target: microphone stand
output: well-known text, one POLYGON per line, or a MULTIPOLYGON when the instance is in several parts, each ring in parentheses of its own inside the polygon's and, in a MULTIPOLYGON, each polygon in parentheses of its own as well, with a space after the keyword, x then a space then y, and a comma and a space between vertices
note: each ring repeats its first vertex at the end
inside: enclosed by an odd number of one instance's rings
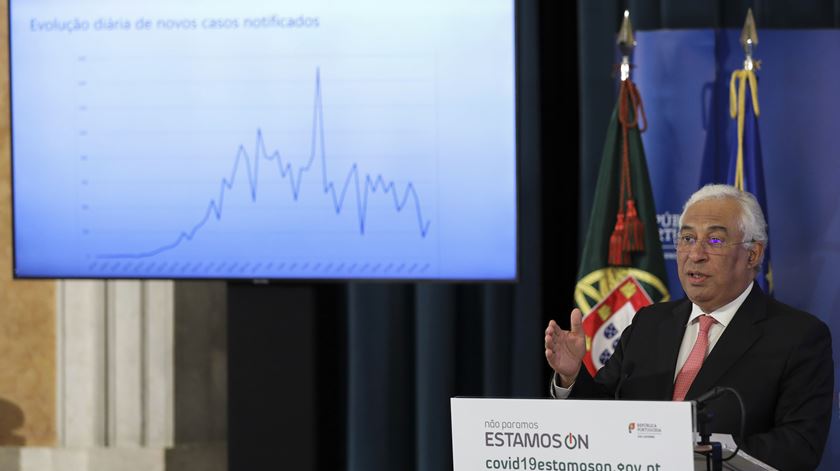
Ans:
MULTIPOLYGON (((700 436, 700 441, 697 446, 704 448, 695 450, 707 456, 707 470, 722 471, 722 448, 720 443, 710 441, 710 437, 711 433, 708 429, 709 424, 715 415, 707 409, 707 404, 718 397, 727 392, 732 394, 736 399, 740 408, 740 426, 738 436, 743 439, 745 432, 745 409, 743 401, 739 393, 734 388, 724 386, 722 387, 715 387, 693 400, 695 406, 695 410, 698 432, 700 436)), ((740 447, 736 441, 736 449, 724 460, 729 460, 737 454, 740 447)))
POLYGON ((720 442, 711 442, 710 437, 711 433, 708 429, 708 425, 714 417, 713 413, 707 410, 705 402, 697 402, 696 411, 698 430, 700 437, 700 441, 696 444, 704 449, 703 453, 706 457, 706 467, 707 471, 722 471, 722 448, 720 442))

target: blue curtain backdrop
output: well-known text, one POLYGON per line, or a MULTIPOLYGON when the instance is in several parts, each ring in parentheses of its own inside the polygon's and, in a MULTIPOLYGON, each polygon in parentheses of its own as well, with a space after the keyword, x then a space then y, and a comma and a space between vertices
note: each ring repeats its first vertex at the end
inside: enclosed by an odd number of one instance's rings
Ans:
MULTIPOLYGON (((835 274, 840 262, 840 148, 836 115, 840 101, 840 88, 836 87, 840 76, 840 30, 763 30, 754 56, 762 60, 759 77, 760 121, 770 241, 773 252, 773 274, 777 299, 817 315, 830 325, 834 338, 835 363, 840 367, 840 297, 835 274)), ((738 43, 740 30, 696 30, 639 32, 636 81, 646 105, 650 131, 643 135, 660 224, 660 233, 666 252, 670 286, 678 286, 672 236, 683 202, 702 182, 726 182, 734 129, 729 114, 729 78, 733 70, 743 67, 743 52, 738 43)), ((840 469, 840 424, 836 415, 822 469, 840 469)), ((834 374, 840 382, 840 371, 834 374)))

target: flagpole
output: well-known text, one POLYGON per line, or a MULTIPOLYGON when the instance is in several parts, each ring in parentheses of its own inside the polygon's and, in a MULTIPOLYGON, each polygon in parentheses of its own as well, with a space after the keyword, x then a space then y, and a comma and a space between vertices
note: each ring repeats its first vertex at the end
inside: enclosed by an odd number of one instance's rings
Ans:
POLYGON ((743 153, 744 141, 744 131, 746 111, 746 90, 748 83, 754 114, 758 117, 760 113, 758 103, 758 91, 755 70, 760 69, 760 61, 755 61, 752 56, 753 48, 758 45, 758 37, 752 10, 748 9, 745 23, 740 36, 740 42, 745 52, 744 69, 733 72, 730 87, 730 114, 732 118, 737 119, 737 130, 738 146, 737 150, 735 176, 733 184, 739 189, 744 191, 746 187, 744 179, 744 157, 743 153))
POLYGON ((754 17, 751 8, 749 8, 745 19, 745 23, 740 36, 740 42, 745 52, 744 70, 751 71, 759 68, 760 64, 753 61, 752 54, 753 48, 758 45, 758 37, 754 17))
POLYGON ((629 79, 631 70, 630 57, 636 45, 631 22, 629 10, 625 10, 622 22, 616 42, 622 55, 622 61, 620 65, 620 78, 622 82, 629 79))

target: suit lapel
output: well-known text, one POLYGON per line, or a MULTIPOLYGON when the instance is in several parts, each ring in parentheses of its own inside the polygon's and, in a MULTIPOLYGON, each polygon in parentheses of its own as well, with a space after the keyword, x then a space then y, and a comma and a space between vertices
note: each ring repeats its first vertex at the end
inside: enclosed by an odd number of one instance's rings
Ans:
POLYGON ((704 363, 687 394, 687 398, 695 397, 707 391, 717 384, 718 379, 762 336, 762 330, 758 323, 766 317, 766 298, 756 283, 747 298, 738 310, 704 363))
POLYGON ((655 390, 663 394, 662 400, 670 400, 673 394, 675 370, 677 358, 686 327, 691 311, 691 304, 687 299, 683 302, 678 303, 666 320, 660 324, 657 343, 659 347, 658 360, 656 371, 668 373, 662 376, 663 384, 657 386, 655 390))

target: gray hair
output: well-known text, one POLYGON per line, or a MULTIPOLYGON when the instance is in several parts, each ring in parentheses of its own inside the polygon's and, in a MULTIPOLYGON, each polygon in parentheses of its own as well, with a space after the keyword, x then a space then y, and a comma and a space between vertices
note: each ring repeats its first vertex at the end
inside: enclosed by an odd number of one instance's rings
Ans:
POLYGON ((739 220, 739 227, 744 235, 743 243, 760 242, 766 246, 768 242, 766 221, 762 210, 755 196, 748 192, 740 190, 733 186, 721 184, 709 184, 692 194, 684 206, 679 219, 679 227, 682 227, 685 213, 688 208, 698 202, 713 199, 725 199, 730 198, 735 200, 741 208, 741 214, 739 220))

